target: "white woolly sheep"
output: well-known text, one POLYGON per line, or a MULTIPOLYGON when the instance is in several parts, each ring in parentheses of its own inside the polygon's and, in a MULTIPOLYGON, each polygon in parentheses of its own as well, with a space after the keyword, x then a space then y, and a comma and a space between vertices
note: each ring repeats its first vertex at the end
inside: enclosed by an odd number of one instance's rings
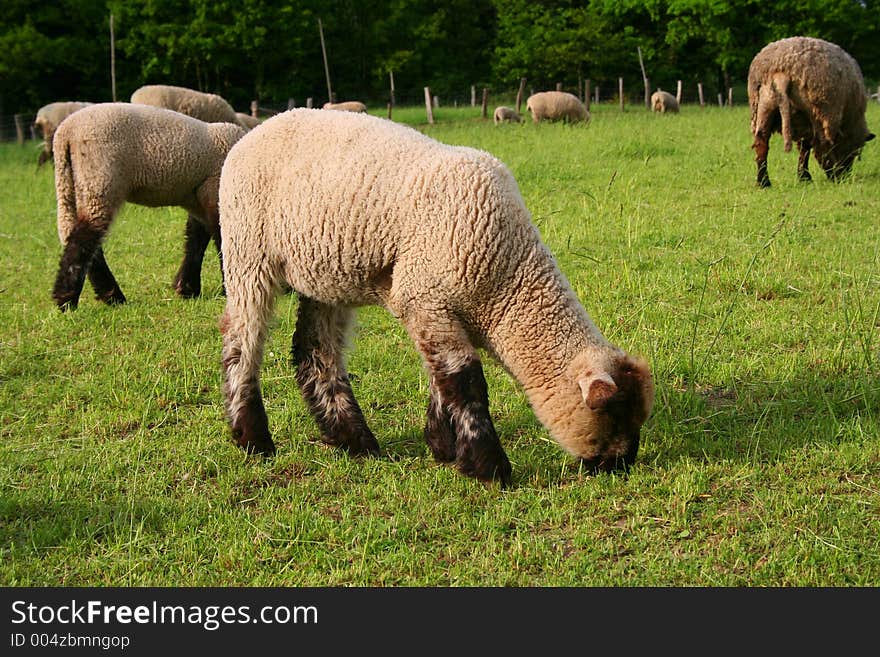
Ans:
POLYGON ((53 159, 52 142, 54 134, 58 126, 69 115, 91 104, 90 102, 70 101, 68 102, 56 102, 45 105, 38 110, 33 125, 34 129, 39 131, 43 139, 42 149, 38 159, 38 168, 47 161, 53 159))
POLYGON ((237 122, 241 125, 247 129, 252 129, 259 125, 261 121, 260 119, 251 115, 244 113, 240 112, 236 112, 237 122))
POLYGON ((493 426, 478 347, 495 356, 524 389, 538 418, 565 450, 580 458, 592 472, 625 468, 636 458, 640 429, 653 404, 653 385, 648 365, 608 342, 594 325, 538 234, 512 175, 501 162, 482 150, 444 145, 409 127, 369 115, 296 109, 271 118, 241 139, 231 150, 221 172, 220 207, 227 300, 222 319, 224 390, 233 439, 248 452, 270 455, 275 452, 260 389, 259 372, 272 309, 279 290, 293 288, 300 298, 292 351, 297 382, 325 441, 355 454, 376 454, 380 449, 353 394, 343 357, 344 342, 357 305, 382 304, 403 323, 422 355, 430 374, 428 410, 424 436, 436 460, 454 463, 463 474, 509 484, 512 469, 493 426))
POLYGON ((679 113, 679 104, 675 96, 668 92, 657 90, 651 95, 650 102, 653 112, 665 113, 667 112, 674 113, 679 113))
POLYGON ((829 180, 838 180, 849 173, 864 144, 876 136, 868 130, 865 118, 867 96, 861 71, 856 61, 839 46, 824 40, 810 37, 791 37, 767 44, 753 59, 748 72, 748 94, 751 113, 752 148, 756 151, 757 182, 760 187, 770 187, 767 165, 770 135, 776 131, 782 134, 785 152, 789 152, 794 141, 798 147, 798 180, 811 181, 808 165, 811 148, 829 180))
POLYGON ((515 109, 504 106, 499 106, 494 110, 493 119, 495 125, 506 122, 522 123, 522 119, 519 113, 515 109))
POLYGON ((242 123, 231 105, 222 97, 216 94, 202 92, 183 87, 168 85, 145 85, 136 90, 131 97, 131 103, 143 104, 173 110, 208 123, 222 122, 237 123, 246 129, 250 129, 248 125, 242 123))
POLYGON ((345 111, 359 113, 367 113, 367 108, 364 103, 357 101, 346 101, 344 102, 334 103, 328 102, 323 105, 323 109, 327 109, 345 111))
POLYGON ((532 122, 549 121, 585 122, 590 120, 590 114, 583 102, 571 93, 559 91, 547 91, 533 94, 527 100, 526 107, 532 114, 532 122))
POLYGON ((109 304, 123 303, 125 298, 105 260, 101 244, 119 209, 126 201, 146 206, 179 206, 188 211, 184 257, 173 284, 182 297, 198 296, 201 288, 200 277, 205 248, 212 238, 220 251, 220 233, 217 211, 220 169, 228 150, 246 131, 238 124, 222 123, 209 124, 174 111, 145 105, 122 103, 103 103, 84 108, 66 119, 57 130, 54 139, 54 154, 58 233, 63 249, 52 297, 62 310, 76 308, 87 274, 99 300, 109 304))

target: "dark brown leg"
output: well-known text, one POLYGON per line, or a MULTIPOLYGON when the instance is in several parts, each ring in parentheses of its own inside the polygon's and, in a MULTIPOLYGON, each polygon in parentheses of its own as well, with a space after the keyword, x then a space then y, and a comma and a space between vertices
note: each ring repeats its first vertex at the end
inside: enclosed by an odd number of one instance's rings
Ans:
POLYGON ((198 297, 201 292, 201 271, 204 255, 211 236, 200 220, 190 213, 187 218, 183 260, 177 273, 173 285, 179 295, 184 298, 191 298, 198 297))
POLYGON ((96 294, 96 299, 110 305, 118 305, 126 302, 126 299, 107 264, 103 253, 103 249, 99 246, 92 260, 88 270, 88 277, 93 287, 96 294))
POLYGON ((425 439, 436 459, 445 462, 454 460, 457 468, 465 475, 485 480, 499 480, 503 487, 511 483, 512 467, 500 443, 489 412, 488 390, 480 361, 465 332, 454 318, 432 313, 430 317, 412 318, 406 322, 411 335, 422 353, 431 377, 431 389, 425 429, 425 439))
POLYGON ((430 395, 424 431, 424 438, 436 460, 445 463, 456 461, 456 438, 450 416, 443 405, 440 392, 435 381, 432 376, 430 387, 430 395))
POLYGON ((809 159, 811 151, 811 141, 808 139, 802 139, 797 141, 798 151, 798 181, 805 182, 811 182, 812 180, 811 176, 808 170, 809 159))
POLYGON ((325 305, 300 295, 296 327, 293 339, 292 352, 297 381, 307 405, 321 432, 321 438, 324 442, 341 448, 354 455, 380 453, 379 445, 369 428, 353 393, 343 360, 345 335, 353 317, 350 309, 325 305))
POLYGON ((100 243, 107 230, 106 226, 96 227, 90 223, 79 222, 68 236, 60 261, 53 292, 53 297, 56 303, 62 311, 76 309, 89 267, 95 255, 100 249, 100 243))
POLYGON ((769 149, 769 137, 758 133, 755 138, 753 146, 756 153, 757 173, 757 185, 764 188, 770 187, 771 185, 767 169, 767 160, 769 149))

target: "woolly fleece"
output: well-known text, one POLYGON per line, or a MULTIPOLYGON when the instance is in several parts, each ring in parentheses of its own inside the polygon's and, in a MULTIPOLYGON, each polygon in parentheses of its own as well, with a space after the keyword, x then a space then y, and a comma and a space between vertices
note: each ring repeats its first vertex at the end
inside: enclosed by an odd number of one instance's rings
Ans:
POLYGON ((757 149, 761 140, 765 149, 771 132, 781 132, 786 152, 790 150, 793 142, 803 140, 806 146, 814 149, 816 159, 830 177, 837 171, 847 171, 867 140, 871 138, 865 119, 867 96, 861 71, 856 61, 838 45, 817 38, 794 36, 770 43, 757 54, 750 65, 748 76, 748 94, 751 113, 751 128, 757 149))
POLYGON ((583 103, 571 93, 558 91, 546 91, 533 94, 527 100, 526 107, 532 114, 533 123, 538 123, 543 120, 550 121, 556 121, 563 120, 571 122, 590 121, 590 114, 583 103))
POLYGON ((180 206, 205 220, 207 208, 216 208, 220 169, 228 149, 246 132, 240 125, 227 123, 207 123, 168 109, 130 103, 105 103, 88 106, 70 116, 57 130, 54 138, 58 233, 63 245, 77 221, 90 222, 108 222, 125 201, 147 206, 180 206))
POLYGON ((227 400, 231 417, 242 411, 239 390, 255 385, 273 297, 285 283, 312 300, 338 308, 380 303, 401 320, 424 355, 426 346, 441 349, 452 372, 482 347, 493 353, 524 388, 539 419, 566 450, 579 457, 612 459, 631 448, 631 439, 650 412, 654 394, 648 366, 609 343, 595 327, 540 238, 512 175, 500 161, 484 151, 441 144, 406 126, 368 115, 295 108, 267 120, 233 146, 222 169, 220 188, 220 213, 228 300, 224 317, 224 359, 229 362, 227 400), (586 404, 587 390, 598 380, 600 389, 613 380, 621 392, 618 414, 595 411, 586 404))

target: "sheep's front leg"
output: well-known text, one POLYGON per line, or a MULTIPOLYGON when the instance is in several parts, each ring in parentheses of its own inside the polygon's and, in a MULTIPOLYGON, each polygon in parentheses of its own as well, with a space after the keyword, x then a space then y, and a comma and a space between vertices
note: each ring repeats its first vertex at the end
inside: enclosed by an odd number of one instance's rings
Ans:
POLYGON ((188 214, 185 232, 184 257, 174 280, 174 288, 181 297, 186 298, 198 297, 201 292, 201 271, 205 252, 211 236, 200 220, 192 214, 188 214))
POLYGON ((296 369, 296 378, 306 403, 321 431, 321 438, 324 442, 341 448, 352 454, 379 454, 379 445, 369 428, 353 393, 343 359, 346 333, 351 323, 353 313, 351 309, 326 305, 300 295, 298 313, 292 348, 293 362, 296 369))
POLYGON ((503 486, 511 483, 512 467, 500 443, 489 412, 488 389, 479 357, 462 330, 455 324, 444 330, 441 322, 435 319, 428 323, 423 323, 416 327, 410 326, 410 331, 423 355, 431 377, 431 391, 425 429, 425 438, 435 458, 441 461, 455 461, 456 466, 463 474, 485 480, 500 480, 503 486), (421 327, 431 326, 430 332, 421 327))
MULTIPOLYGON (((52 296, 59 308, 63 311, 77 308, 87 273, 95 257, 101 250, 101 241, 106 233, 109 222, 94 225, 90 222, 79 221, 67 237, 60 261, 52 296)), ((99 283, 105 282, 107 270, 98 276, 99 283)), ((107 267, 101 253, 99 266, 107 267)))
POLYGON ((769 150, 769 136, 759 132, 755 137, 753 145, 756 154, 757 176, 757 183, 759 187, 766 188, 772 186, 768 174, 767 162, 769 150))

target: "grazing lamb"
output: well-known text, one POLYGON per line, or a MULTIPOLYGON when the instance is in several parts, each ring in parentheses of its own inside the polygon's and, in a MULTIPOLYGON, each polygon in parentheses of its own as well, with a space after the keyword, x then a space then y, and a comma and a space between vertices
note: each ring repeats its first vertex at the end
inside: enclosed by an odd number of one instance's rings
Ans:
POLYGON ((223 98, 216 94, 202 92, 183 87, 168 85, 145 85, 136 90, 131 97, 131 103, 142 104, 165 108, 179 112, 208 123, 222 122, 237 123, 246 129, 250 129, 248 125, 242 123, 232 106, 223 98))
POLYGON ((653 112, 665 113, 667 112, 674 113, 679 113, 679 104, 675 96, 668 92, 657 90, 651 96, 650 101, 653 112))
POLYGON ((585 122, 590 120, 590 114, 583 103, 574 94, 558 91, 547 91, 533 94, 527 100, 526 107, 532 114, 532 122, 549 121, 585 122))
POLYGON ((53 136, 59 124, 69 115, 93 103, 87 102, 71 101, 69 102, 56 102, 45 105, 38 110, 33 126, 35 130, 39 130, 43 138, 43 144, 38 160, 38 168, 53 158, 52 144, 53 136))
POLYGON ((515 109, 504 106, 498 106, 494 111, 493 116, 494 124, 497 125, 501 123, 510 122, 521 123, 522 119, 519 113, 515 109))
POLYGON ((607 341, 592 322, 540 238, 509 170, 493 156, 478 150, 441 144, 409 127, 367 115, 295 109, 267 120, 232 147, 221 172, 220 207, 227 300, 222 320, 224 388, 233 439, 245 450, 270 456, 275 451, 261 394, 259 372, 275 297, 288 286, 298 291, 299 307, 292 347, 297 382, 325 441, 355 454, 378 453, 379 447, 354 396, 343 358, 344 345, 356 305, 381 304, 401 321, 421 353, 430 374, 428 410, 424 436, 436 460, 453 463, 466 475, 510 483, 511 466, 494 429, 478 347, 494 355, 523 387, 538 418, 561 445, 594 472, 628 467, 638 453, 640 427, 651 411, 655 391, 648 366, 607 341))
POLYGON ((54 139, 54 153, 58 232, 63 250, 52 296, 62 310, 76 308, 87 274, 99 300, 109 304, 123 303, 125 298, 105 260, 101 244, 117 212, 126 201, 146 206, 181 206, 188 211, 184 257, 173 284, 182 297, 198 296, 201 288, 200 275, 205 248, 212 238, 220 251, 220 236, 217 205, 220 170, 229 148, 247 132, 238 124, 220 123, 209 124, 168 109, 125 103, 105 103, 89 106, 68 117, 57 130, 54 139))
POLYGON ((806 37, 790 37, 768 44, 756 55, 750 66, 748 76, 748 94, 751 113, 751 127, 757 166, 757 184, 762 187, 770 187, 767 165, 770 135, 774 132, 782 133, 785 151, 789 152, 794 141, 798 147, 798 180, 811 181, 808 165, 811 149, 829 179, 836 181, 848 173, 864 144, 875 137, 867 128, 865 117, 867 96, 861 71, 856 61, 839 46, 821 39, 806 37))
POLYGON ((323 105, 323 109, 327 109, 345 111, 359 113, 366 113, 367 109, 364 103, 357 101, 347 101, 343 102, 335 103, 328 102, 323 105))

